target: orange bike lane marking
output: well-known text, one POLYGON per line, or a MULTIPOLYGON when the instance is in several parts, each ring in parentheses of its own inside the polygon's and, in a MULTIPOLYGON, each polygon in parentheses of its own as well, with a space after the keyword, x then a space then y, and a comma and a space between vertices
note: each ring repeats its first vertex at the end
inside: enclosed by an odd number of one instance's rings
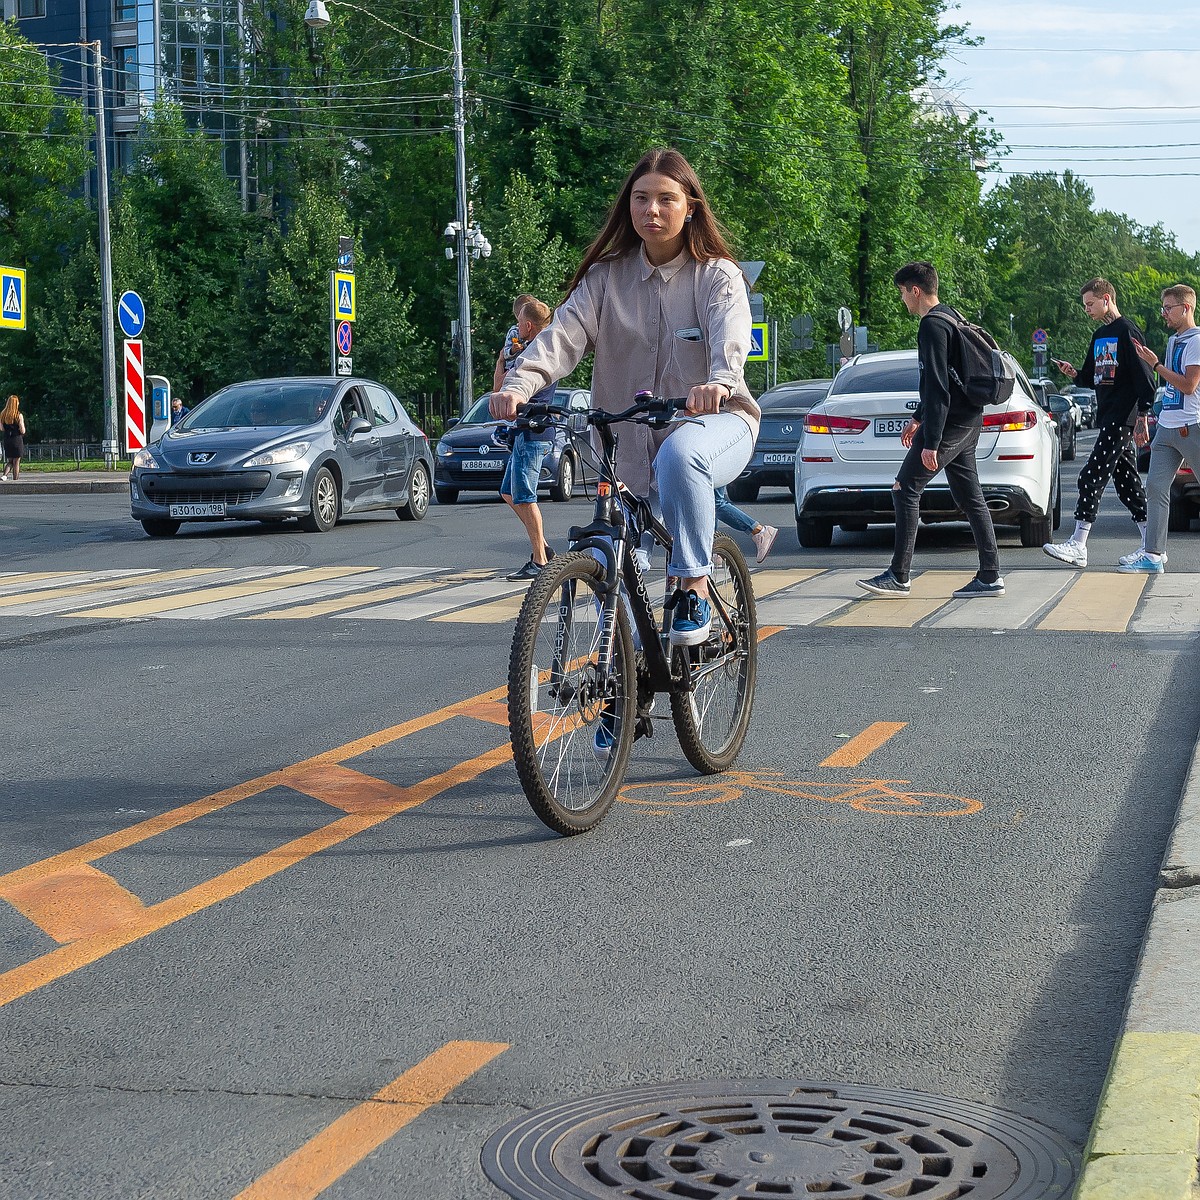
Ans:
POLYGON ((171 924, 240 893, 323 850, 329 849, 511 759, 508 743, 464 761, 409 787, 398 787, 339 764, 456 717, 486 713, 507 691, 501 686, 335 748, 0 876, 0 897, 64 945, 0 974, 0 1007, 171 924), (113 878, 90 865, 94 861, 276 787, 287 787, 341 809, 346 815, 161 902, 145 906, 113 878))
MULTIPOLYGON (((399 787, 340 765, 344 762, 460 716, 506 727, 506 687, 501 686, 340 746, 0 876, 0 897, 62 945, 38 958, 0 973, 0 1008, 134 942, 235 895, 313 856, 511 760, 511 746, 506 743, 408 787, 399 787), (290 788, 342 810, 347 815, 159 903, 147 905, 91 863, 277 786, 290 788)), ((760 643, 783 629, 770 625, 757 631, 760 643)))

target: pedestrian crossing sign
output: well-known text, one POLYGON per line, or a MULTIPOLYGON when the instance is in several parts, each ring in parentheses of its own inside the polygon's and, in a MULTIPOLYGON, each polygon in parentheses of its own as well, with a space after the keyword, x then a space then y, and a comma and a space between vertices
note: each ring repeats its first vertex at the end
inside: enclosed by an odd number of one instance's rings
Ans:
POLYGON ((26 329, 27 321, 26 272, 22 269, 4 266, 0 266, 0 328, 26 329))
POLYGON ((333 272, 331 276, 332 280, 332 292, 333 320, 337 322, 354 322, 356 302, 355 291, 355 278, 353 273, 345 272, 333 272))
POLYGON ((746 358, 746 362, 767 362, 770 357, 770 334, 768 322, 751 324, 751 349, 746 358))

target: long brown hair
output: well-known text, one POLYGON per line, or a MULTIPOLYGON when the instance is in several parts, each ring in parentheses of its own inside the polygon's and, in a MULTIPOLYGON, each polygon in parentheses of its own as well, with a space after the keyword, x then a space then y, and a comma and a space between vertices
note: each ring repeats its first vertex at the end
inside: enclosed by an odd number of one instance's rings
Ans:
POLYGON ((728 245, 725 232, 713 214, 695 171, 683 155, 673 148, 654 147, 645 152, 627 177, 609 212, 601 230, 589 248, 566 289, 569 295, 595 263, 623 257, 641 248, 642 240, 634 227, 630 210, 631 196, 636 181, 647 173, 659 173, 677 182, 692 206, 692 219, 684 225, 685 247, 690 256, 699 261, 724 258, 736 262, 735 254, 728 245))
POLYGON ((11 424, 16 422, 19 416, 19 397, 15 394, 10 394, 2 413, 0 413, 0 421, 6 424, 11 424))

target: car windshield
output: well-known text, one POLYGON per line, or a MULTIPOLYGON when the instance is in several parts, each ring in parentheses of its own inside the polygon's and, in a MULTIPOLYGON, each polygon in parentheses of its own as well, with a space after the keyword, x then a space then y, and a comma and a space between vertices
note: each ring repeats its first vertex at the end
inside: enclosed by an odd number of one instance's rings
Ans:
POLYGON ((326 413, 336 385, 332 382, 296 380, 255 381, 232 385, 204 400, 170 431, 172 435, 203 430, 264 427, 289 427, 310 425, 321 419, 326 413))
POLYGON ((909 360, 864 361, 849 364, 838 373, 829 392, 829 396, 871 393, 883 393, 894 392, 917 393, 919 376, 916 358, 909 360))
POLYGON ((824 398, 829 389, 829 381, 824 381, 810 386, 802 386, 774 389, 761 395, 759 399, 759 404, 764 413, 807 411, 824 398))

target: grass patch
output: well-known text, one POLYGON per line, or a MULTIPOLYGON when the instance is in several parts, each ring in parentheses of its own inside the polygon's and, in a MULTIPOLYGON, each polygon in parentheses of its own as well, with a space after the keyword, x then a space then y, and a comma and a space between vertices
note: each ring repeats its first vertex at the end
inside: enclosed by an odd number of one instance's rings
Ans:
MULTIPOLYGON (((77 462, 73 460, 60 460, 32 462, 27 460, 22 460, 20 473, 54 473, 72 471, 106 471, 105 461, 100 459, 77 462)), ((120 459, 110 473, 115 474, 122 472, 128 473, 131 469, 131 461, 120 459)))

